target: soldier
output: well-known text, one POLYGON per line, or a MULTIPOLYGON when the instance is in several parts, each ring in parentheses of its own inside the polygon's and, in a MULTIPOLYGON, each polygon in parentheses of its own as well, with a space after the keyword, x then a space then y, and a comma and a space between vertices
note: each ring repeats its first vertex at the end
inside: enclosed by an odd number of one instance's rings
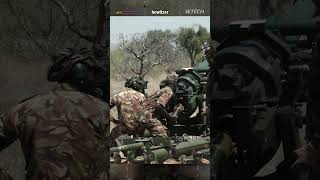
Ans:
POLYGON ((148 87, 148 81, 146 81, 143 77, 139 76, 135 78, 137 79, 142 83, 141 88, 142 88, 141 93, 143 93, 146 97, 147 95, 146 90, 148 87))
POLYGON ((108 123, 108 107, 105 99, 107 94, 106 90, 107 84, 107 71, 105 66, 99 65, 99 62, 91 51, 84 49, 77 50, 73 49, 68 49, 54 58, 54 63, 50 68, 48 72, 48 80, 52 82, 57 82, 57 86, 53 90, 48 93, 34 96, 21 102, 10 111, 0 124, 0 150, 4 149, 14 141, 20 139, 24 155, 26 160, 27 180, 34 180, 45 179, 49 180, 62 179, 78 180, 107 179, 108 165, 109 162, 107 134, 108 123))
POLYGON ((153 118, 152 113, 149 111, 154 108, 154 106, 148 107, 146 106, 148 101, 142 92, 143 92, 144 86, 143 82, 138 78, 131 78, 125 83, 126 89, 125 91, 119 93, 114 95, 110 100, 110 108, 117 107, 118 114, 120 122, 111 132, 111 137, 114 139, 118 137, 122 134, 143 135, 145 129, 149 130, 150 133, 154 136, 166 137, 167 135, 166 131, 166 127, 163 126, 159 120, 153 118))
POLYGON ((160 82, 160 90, 156 92, 149 96, 149 103, 154 104, 155 107, 154 112, 157 117, 158 118, 162 118, 162 117, 167 120, 169 124, 173 124, 177 123, 177 118, 174 114, 169 114, 169 112, 174 112, 175 108, 174 95, 175 90, 176 92, 177 83, 177 79, 178 75, 176 73, 172 73, 167 75, 166 79, 160 82))

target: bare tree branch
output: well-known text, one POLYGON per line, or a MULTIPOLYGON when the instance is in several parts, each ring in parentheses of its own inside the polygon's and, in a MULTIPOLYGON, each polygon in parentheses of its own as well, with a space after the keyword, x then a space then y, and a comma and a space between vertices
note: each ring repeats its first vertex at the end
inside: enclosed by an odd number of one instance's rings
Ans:
POLYGON ((151 67, 150 65, 150 69, 149 67, 145 72, 146 73, 143 73, 142 77, 146 77, 144 76, 146 75, 155 67, 161 65, 161 63, 157 62, 159 63, 154 63, 151 67))
POLYGON ((139 72, 134 69, 133 65, 129 62, 128 63, 129 67, 130 65, 130 70, 135 74, 139 75, 139 72))
POLYGON ((16 18, 19 25, 21 25, 22 28, 28 37, 40 51, 49 56, 53 55, 52 54, 48 49, 44 48, 42 44, 34 37, 30 29, 29 28, 25 19, 23 19, 23 14, 22 16, 20 11, 19 13, 15 8, 14 5, 13 5, 11 0, 7 0, 7 3, 10 11, 16 18))
POLYGON ((80 31, 75 25, 74 19, 70 12, 67 10, 65 6, 61 1, 57 0, 48 0, 51 2, 60 9, 64 16, 66 20, 67 24, 68 27, 70 31, 71 31, 81 38, 93 43, 94 43, 96 39, 97 38, 91 35, 86 35, 81 32, 80 31))
POLYGON ((134 66, 128 61, 130 68, 131 72, 132 72, 143 77, 146 75, 157 66, 162 65, 166 62, 170 61, 169 55, 171 50, 172 52, 174 48, 170 44, 170 38, 160 32, 155 31, 155 32, 136 34, 131 37, 130 40, 125 39, 123 35, 120 35, 119 40, 120 38, 120 47, 126 52, 134 58, 130 61, 136 61, 136 66, 134 66), (161 34, 155 34, 159 32, 161 34))

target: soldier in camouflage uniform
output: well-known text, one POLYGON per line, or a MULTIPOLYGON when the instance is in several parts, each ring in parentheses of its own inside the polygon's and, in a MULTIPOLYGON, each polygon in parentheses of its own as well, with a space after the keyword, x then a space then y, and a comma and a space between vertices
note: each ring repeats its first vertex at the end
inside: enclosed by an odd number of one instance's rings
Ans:
MULTIPOLYGON (((152 110, 155 108, 155 104, 151 104, 151 101, 142 94, 144 85, 140 79, 136 78, 132 78, 127 81, 125 85, 128 88, 124 91, 114 95, 110 100, 110 108, 117 107, 118 114, 120 123, 111 131, 111 137, 114 139, 118 137, 122 134, 138 135, 142 136, 146 128, 149 132, 154 136, 165 137, 167 136, 165 125, 164 127, 159 120, 153 118, 152 110)), ((159 101, 160 103, 162 97, 158 96, 159 101)))
POLYGON ((172 114, 175 110, 175 106, 174 97, 175 96, 174 92, 176 91, 177 85, 177 81, 178 75, 175 73, 170 73, 172 74, 168 74, 165 80, 161 81, 160 86, 160 90, 151 95, 149 99, 151 99, 155 97, 159 97, 158 103, 157 104, 155 113, 158 118, 161 117, 165 119, 166 119, 168 124, 176 124, 177 122, 177 117, 176 117, 172 114))
POLYGON ((135 78, 131 78, 133 79, 128 79, 125 84, 126 89, 122 92, 118 93, 111 97, 110 102, 110 108, 116 107, 117 108, 118 116, 118 120, 119 120, 118 124, 111 132, 111 137, 114 139, 118 137, 122 134, 141 134, 142 130, 140 125, 138 121, 140 118, 141 114, 139 113, 141 109, 141 106, 142 102, 146 100, 145 96, 142 92, 142 86, 141 82, 137 79, 135 78))
POLYGON ((48 80, 52 82, 57 82, 57 86, 49 93, 35 96, 21 102, 11 110, 7 116, 0 123, 0 150, 5 148, 18 138, 21 142, 23 151, 26 160, 27 180, 58 180, 62 179, 79 180, 85 180, 108 179, 109 150, 107 138, 108 136, 108 106, 105 100, 107 92, 105 92, 107 85, 107 74, 106 67, 100 65, 94 54, 85 49, 77 50, 68 49, 54 58, 55 63, 50 68, 48 74, 48 80))

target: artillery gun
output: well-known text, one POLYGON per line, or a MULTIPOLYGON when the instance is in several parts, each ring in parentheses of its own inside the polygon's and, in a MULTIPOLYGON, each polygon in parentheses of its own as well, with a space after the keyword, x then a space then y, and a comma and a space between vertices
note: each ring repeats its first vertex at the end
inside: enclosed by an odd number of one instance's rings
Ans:
MULTIPOLYGON (((301 121, 302 117, 295 110, 298 105, 307 103, 306 92, 306 81, 309 71, 309 64, 312 57, 311 52, 315 36, 319 31, 319 19, 313 16, 318 12, 318 6, 310 0, 297 0, 286 17, 273 16, 265 20, 231 22, 227 29, 223 28, 218 31, 213 31, 212 37, 217 37, 221 40, 215 56, 208 82, 208 101, 210 108, 210 122, 214 131, 227 132, 237 144, 237 153, 226 159, 221 167, 214 169, 212 175, 217 175, 217 180, 242 179, 248 179, 257 173, 274 155, 282 142, 285 158, 289 158, 292 152, 300 146, 298 130, 302 125, 301 121)), ((222 162, 216 159, 212 150, 212 162, 222 162)))
POLYGON ((177 136, 169 138, 159 137, 149 137, 135 138, 128 136, 123 136, 117 139, 118 147, 112 147, 110 150, 111 153, 118 152, 122 152, 126 154, 126 158, 130 163, 139 164, 156 164, 163 163, 165 160, 173 158, 184 164, 193 164, 198 163, 202 158, 209 159, 210 155, 210 149, 209 151, 210 141, 210 136, 185 136, 177 136))
POLYGON ((202 111, 205 106, 206 96, 206 88, 207 74, 209 70, 208 62, 205 60, 196 66, 192 68, 183 68, 176 71, 178 75, 177 82, 177 87, 172 100, 167 107, 168 112, 174 112, 171 114, 177 118, 177 124, 172 125, 168 125, 169 130, 171 135, 181 135, 185 133, 192 135, 200 135, 204 132, 208 132, 209 125, 206 120, 206 116, 202 115, 202 111))

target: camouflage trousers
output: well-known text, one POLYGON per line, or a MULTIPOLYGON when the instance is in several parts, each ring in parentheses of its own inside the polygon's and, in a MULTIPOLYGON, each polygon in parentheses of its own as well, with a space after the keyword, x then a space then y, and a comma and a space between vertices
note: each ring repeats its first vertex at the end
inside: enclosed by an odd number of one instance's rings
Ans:
POLYGON ((12 180, 12 179, 6 171, 2 169, 0 169, 0 180, 12 180))
POLYGON ((137 123, 137 125, 133 126, 134 128, 129 127, 129 126, 124 123, 121 123, 117 125, 113 130, 112 128, 111 134, 110 134, 113 139, 115 139, 121 135, 123 134, 136 135, 143 136, 144 130, 147 129, 153 136, 164 137, 168 137, 167 133, 167 129, 158 119, 154 118, 151 119, 145 120, 144 120, 141 122, 137 123))

